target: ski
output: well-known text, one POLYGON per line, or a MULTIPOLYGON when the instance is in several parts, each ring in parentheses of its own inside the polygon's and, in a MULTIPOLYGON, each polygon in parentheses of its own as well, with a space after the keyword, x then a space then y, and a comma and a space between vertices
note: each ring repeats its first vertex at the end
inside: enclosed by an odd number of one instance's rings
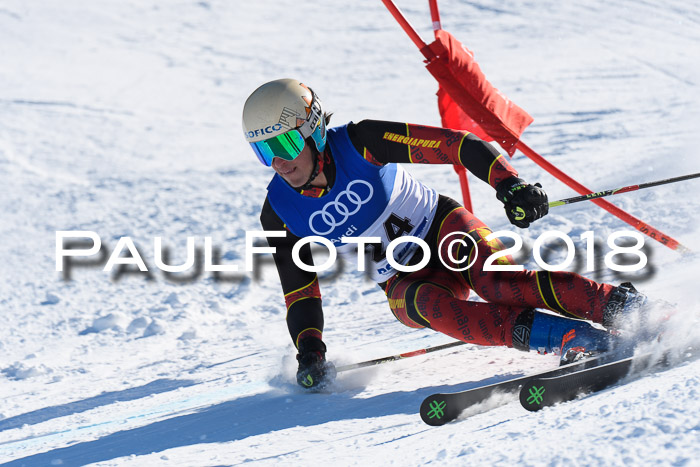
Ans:
POLYGON ((433 394, 424 399, 420 407, 420 416, 425 423, 432 426, 439 426, 456 419, 466 409, 486 401, 494 395, 514 395, 529 381, 536 378, 545 378, 568 374, 607 363, 616 357, 610 355, 600 355, 573 364, 537 373, 510 379, 504 381, 459 392, 451 393, 439 393, 433 394))
MULTIPOLYGON (((531 379, 521 388, 519 397, 521 405, 529 411, 537 411, 543 408, 559 403, 573 400, 580 395, 600 391, 617 383, 629 375, 634 368, 652 368, 668 366, 669 350, 659 358, 657 354, 648 353, 637 356, 625 358, 564 374, 552 375, 539 375, 531 379)), ((692 352, 685 354, 684 360, 692 357, 692 352)))

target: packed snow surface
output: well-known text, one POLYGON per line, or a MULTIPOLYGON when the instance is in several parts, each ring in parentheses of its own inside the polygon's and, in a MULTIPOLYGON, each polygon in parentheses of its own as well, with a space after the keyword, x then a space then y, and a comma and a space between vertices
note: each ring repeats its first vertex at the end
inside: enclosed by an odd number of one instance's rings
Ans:
MULTIPOLYGON (((15 465, 161 465, 302 464, 495 465, 697 465, 700 452, 700 361, 685 362, 574 402, 528 414, 514 399, 440 428, 427 427, 418 416, 419 403, 432 392, 460 390, 555 366, 557 357, 467 345, 373 368, 342 373, 331 391, 308 395, 294 384, 295 352, 287 331, 281 289, 268 255, 255 273, 244 271, 246 231, 260 230, 258 215, 272 171, 258 163, 243 137, 240 118, 245 99, 261 82, 293 76, 314 87, 337 124, 369 118, 440 125, 434 80, 424 68, 422 56, 379 1, 346 2, 116 1, 4 1, 0 7, 0 314, 0 461, 15 465), (128 236, 148 266, 149 274, 104 272, 97 259, 63 273, 56 271, 56 231, 95 231, 109 255, 128 236), (209 236, 222 264, 239 265, 239 273, 184 272, 167 274, 155 267, 154 238, 161 237, 171 265, 185 263, 189 236, 200 251, 209 236)), ((522 140, 595 192, 699 171, 700 3, 675 0, 659 3, 628 0, 468 2, 440 1, 443 26, 473 51, 490 82, 535 118, 522 140)), ((322 281, 329 358, 341 365, 446 343, 451 339, 431 331, 407 329, 394 319, 380 289, 351 269, 322 281)), ((647 238, 648 265, 640 272, 623 276, 603 267, 588 276, 615 283, 630 279, 649 296, 678 304, 662 342, 678 350, 698 344, 698 255, 683 256, 647 238)), ((605 239, 629 226, 589 202, 559 207, 526 231, 510 226, 491 188, 471 177, 475 213, 495 230, 517 231, 529 246, 547 230, 558 230, 574 238, 581 265, 586 256, 583 232, 594 231, 599 258, 609 251, 605 239)), ((695 180, 615 196, 611 201, 698 252, 699 181, 695 180)), ((512 161, 524 179, 542 183, 553 200, 576 195, 518 151, 512 161)), ((460 200, 459 184, 450 166, 407 167, 417 178, 460 200)), ((426 41, 433 37, 427 0, 397 2, 426 41)), ((534 268, 532 255, 523 255, 522 262, 534 268)))

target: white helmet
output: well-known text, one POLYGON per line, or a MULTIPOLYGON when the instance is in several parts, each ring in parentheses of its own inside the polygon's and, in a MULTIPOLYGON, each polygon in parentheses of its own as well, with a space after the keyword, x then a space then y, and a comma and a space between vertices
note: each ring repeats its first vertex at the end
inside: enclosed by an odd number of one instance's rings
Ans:
POLYGON ((262 163, 270 167, 273 158, 278 157, 291 161, 300 154, 308 138, 313 141, 317 150, 322 153, 326 144, 326 123, 321 101, 311 89, 297 80, 289 79, 280 79, 263 84, 250 95, 244 105, 242 121, 245 137, 262 163))

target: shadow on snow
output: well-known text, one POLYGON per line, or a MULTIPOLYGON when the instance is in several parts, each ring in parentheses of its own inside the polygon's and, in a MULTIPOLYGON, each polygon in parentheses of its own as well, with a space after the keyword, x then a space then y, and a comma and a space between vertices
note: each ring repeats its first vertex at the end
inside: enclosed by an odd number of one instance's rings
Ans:
POLYGON ((205 443, 219 443, 235 441, 270 432, 296 427, 311 427, 338 420, 371 418, 401 414, 413 414, 419 421, 418 408, 424 398, 436 392, 454 392, 501 381, 520 375, 502 375, 475 382, 430 387, 408 392, 393 392, 366 398, 354 398, 360 391, 349 391, 328 394, 318 393, 280 393, 276 390, 239 398, 204 408, 197 412, 160 421, 141 427, 114 433, 93 441, 84 442, 15 460, 4 465, 13 466, 50 465, 60 459, 63 465, 82 465, 132 455, 145 455, 174 448, 205 443))
POLYGON ((138 399, 194 385, 196 381, 188 380, 159 379, 142 386, 127 389, 119 391, 106 392, 93 397, 56 406, 44 408, 16 416, 0 420, 0 431, 21 427, 25 425, 33 425, 53 419, 87 411, 117 402, 129 401, 138 399))

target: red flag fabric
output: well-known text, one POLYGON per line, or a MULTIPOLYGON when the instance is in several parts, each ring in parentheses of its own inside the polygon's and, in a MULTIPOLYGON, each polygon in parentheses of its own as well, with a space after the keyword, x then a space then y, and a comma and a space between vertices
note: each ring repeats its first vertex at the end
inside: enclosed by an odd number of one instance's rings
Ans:
POLYGON ((440 86, 437 94, 438 100, 438 106, 441 117, 443 127, 459 130, 465 130, 473 133, 484 141, 490 142, 494 140, 471 118, 455 102, 443 88, 440 86))
POLYGON ((436 40, 421 50, 426 57, 435 56, 429 62, 426 67, 439 83, 438 102, 443 120, 449 127, 470 131, 488 141, 496 141, 511 157, 516 150, 515 146, 524 130, 534 120, 530 115, 511 101, 488 82, 474 59, 473 53, 446 31, 439 29, 436 33, 436 40))

